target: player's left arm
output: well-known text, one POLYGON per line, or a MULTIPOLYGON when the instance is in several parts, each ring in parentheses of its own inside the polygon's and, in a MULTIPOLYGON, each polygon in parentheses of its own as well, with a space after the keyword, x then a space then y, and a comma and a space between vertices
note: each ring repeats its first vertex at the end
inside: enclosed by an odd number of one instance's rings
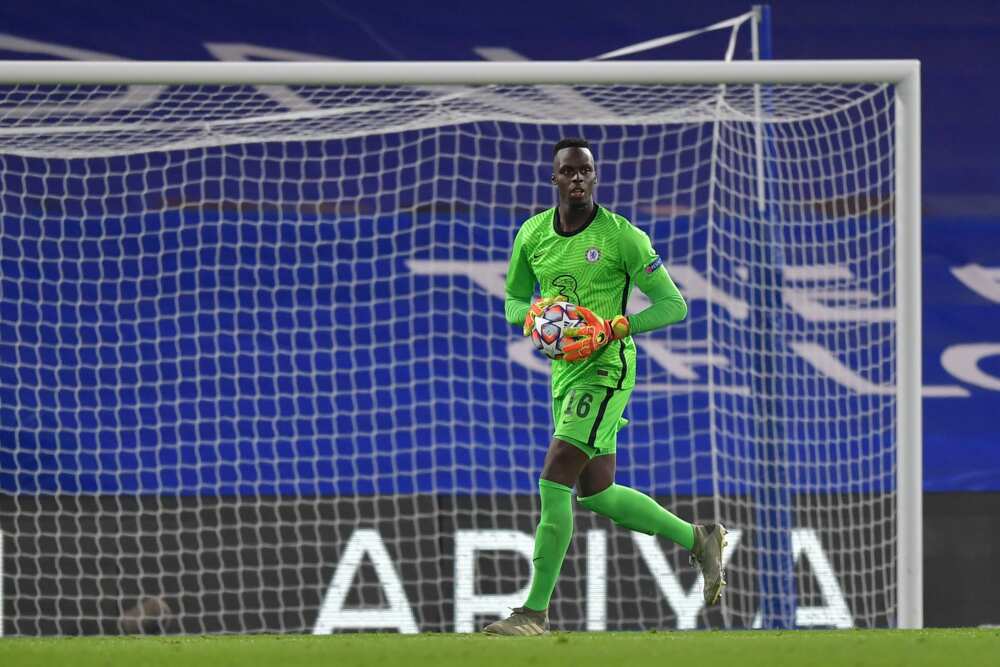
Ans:
POLYGON ((629 335, 655 330, 685 320, 688 310, 686 302, 671 278, 661 258, 655 252, 648 236, 645 232, 631 224, 625 224, 620 237, 620 247, 625 269, 633 283, 649 298, 651 305, 645 309, 627 318, 629 331, 629 335))
POLYGON ((566 334, 572 337, 572 341, 564 345, 564 359, 571 362, 585 359, 602 347, 614 340, 657 329, 683 320, 687 314, 687 304, 667 272, 660 257, 656 254, 647 235, 641 230, 626 222, 619 237, 622 261, 630 281, 649 297, 651 306, 632 316, 620 314, 606 321, 585 307, 578 307, 577 311, 586 322, 586 326, 566 330, 566 334))

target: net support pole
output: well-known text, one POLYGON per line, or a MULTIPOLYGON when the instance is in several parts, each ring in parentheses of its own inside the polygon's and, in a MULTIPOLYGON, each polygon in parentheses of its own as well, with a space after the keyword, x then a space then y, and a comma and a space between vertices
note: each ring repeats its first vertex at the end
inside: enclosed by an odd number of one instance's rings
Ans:
MULTIPOLYGON (((756 417, 764 439, 759 455, 761 463, 754 496, 759 575, 760 615, 763 628, 788 629, 796 626, 795 564, 792 549, 793 508, 794 500, 790 492, 785 427, 787 390, 782 380, 785 371, 782 357, 761 351, 781 349, 785 342, 781 316, 773 317, 768 313, 780 313, 783 309, 781 290, 782 271, 785 261, 782 238, 775 228, 775 216, 781 214, 773 205, 776 199, 770 171, 775 165, 768 158, 775 155, 771 130, 760 118, 773 110, 769 84, 758 84, 754 86, 755 109, 755 144, 757 176, 757 233, 762 254, 756 258, 759 263, 751 273, 753 283, 766 305, 754 319, 759 351, 753 356, 757 379, 754 388, 756 417)), ((753 45, 755 58, 769 61, 772 57, 770 6, 756 4, 753 8, 753 45)))
MULTIPOLYGON (((773 59, 771 16, 771 10, 770 5, 753 5, 752 40, 753 59, 769 61, 773 59)), ((764 143, 765 145, 764 129, 762 109, 762 84, 756 84, 754 88, 755 98, 755 109, 757 120, 755 127, 756 143, 756 153, 758 177, 758 208, 762 211, 766 209, 766 199, 768 195, 766 187, 766 172, 764 143)))
POLYGON ((922 452, 921 251, 921 159, 919 67, 915 62, 910 73, 895 85, 896 227, 896 292, 897 324, 896 328, 897 374, 897 534, 897 625, 901 628, 923 628, 922 452))

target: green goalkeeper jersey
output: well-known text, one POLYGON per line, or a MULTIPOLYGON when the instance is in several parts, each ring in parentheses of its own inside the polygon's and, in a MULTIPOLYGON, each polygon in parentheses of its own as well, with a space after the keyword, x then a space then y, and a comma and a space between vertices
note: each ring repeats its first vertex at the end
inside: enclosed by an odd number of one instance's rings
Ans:
MULTIPOLYGON (((652 305, 638 314, 629 316, 631 335, 651 330, 685 319, 687 306, 645 233, 626 219, 595 204, 594 214, 588 222, 572 233, 560 231, 557 208, 548 209, 526 220, 521 226, 515 238, 506 279, 505 315, 510 323, 522 325, 538 283, 542 296, 564 295, 570 302, 584 306, 606 319, 625 313, 630 292, 636 286, 649 297, 652 305)), ((612 342, 585 360, 573 363, 557 360, 552 361, 552 393, 554 397, 563 396, 569 387, 583 385, 598 385, 621 389, 632 388, 635 382, 635 344, 630 337, 612 342)))

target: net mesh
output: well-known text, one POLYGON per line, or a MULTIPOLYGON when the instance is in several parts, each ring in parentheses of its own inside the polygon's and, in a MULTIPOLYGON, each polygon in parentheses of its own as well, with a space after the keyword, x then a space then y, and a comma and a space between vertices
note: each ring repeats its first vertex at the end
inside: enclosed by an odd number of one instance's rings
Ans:
MULTIPOLYGON (((703 609, 698 576, 678 547, 618 528, 577 508, 576 533, 551 612, 561 629, 891 625, 895 616, 895 357, 892 86, 885 85, 429 86, 419 87, 21 86, 0 88, 0 173, 3 211, 0 238, 0 496, 6 632, 15 634, 156 631, 466 630, 519 604, 530 576, 530 541, 538 515, 535 485, 551 430, 546 363, 502 318, 504 272, 518 222, 555 202, 549 178, 552 143, 569 134, 591 139, 599 171, 598 201, 646 230, 692 309, 684 323, 638 337, 638 381, 619 440, 617 481, 649 493, 684 518, 730 526, 729 586, 721 608, 703 609)), ((629 304, 633 313, 648 303, 637 291, 629 304)))

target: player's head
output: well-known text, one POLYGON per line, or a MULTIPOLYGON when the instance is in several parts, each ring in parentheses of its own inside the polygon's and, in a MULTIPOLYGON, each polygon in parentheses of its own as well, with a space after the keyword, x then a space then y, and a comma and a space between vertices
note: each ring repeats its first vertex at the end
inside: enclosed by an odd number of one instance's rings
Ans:
POLYGON ((572 208, 588 207, 593 200, 593 191, 597 181, 596 165, 589 144, 584 138, 564 138, 555 144, 553 151, 553 172, 550 181, 558 188, 560 204, 566 203, 572 208))

